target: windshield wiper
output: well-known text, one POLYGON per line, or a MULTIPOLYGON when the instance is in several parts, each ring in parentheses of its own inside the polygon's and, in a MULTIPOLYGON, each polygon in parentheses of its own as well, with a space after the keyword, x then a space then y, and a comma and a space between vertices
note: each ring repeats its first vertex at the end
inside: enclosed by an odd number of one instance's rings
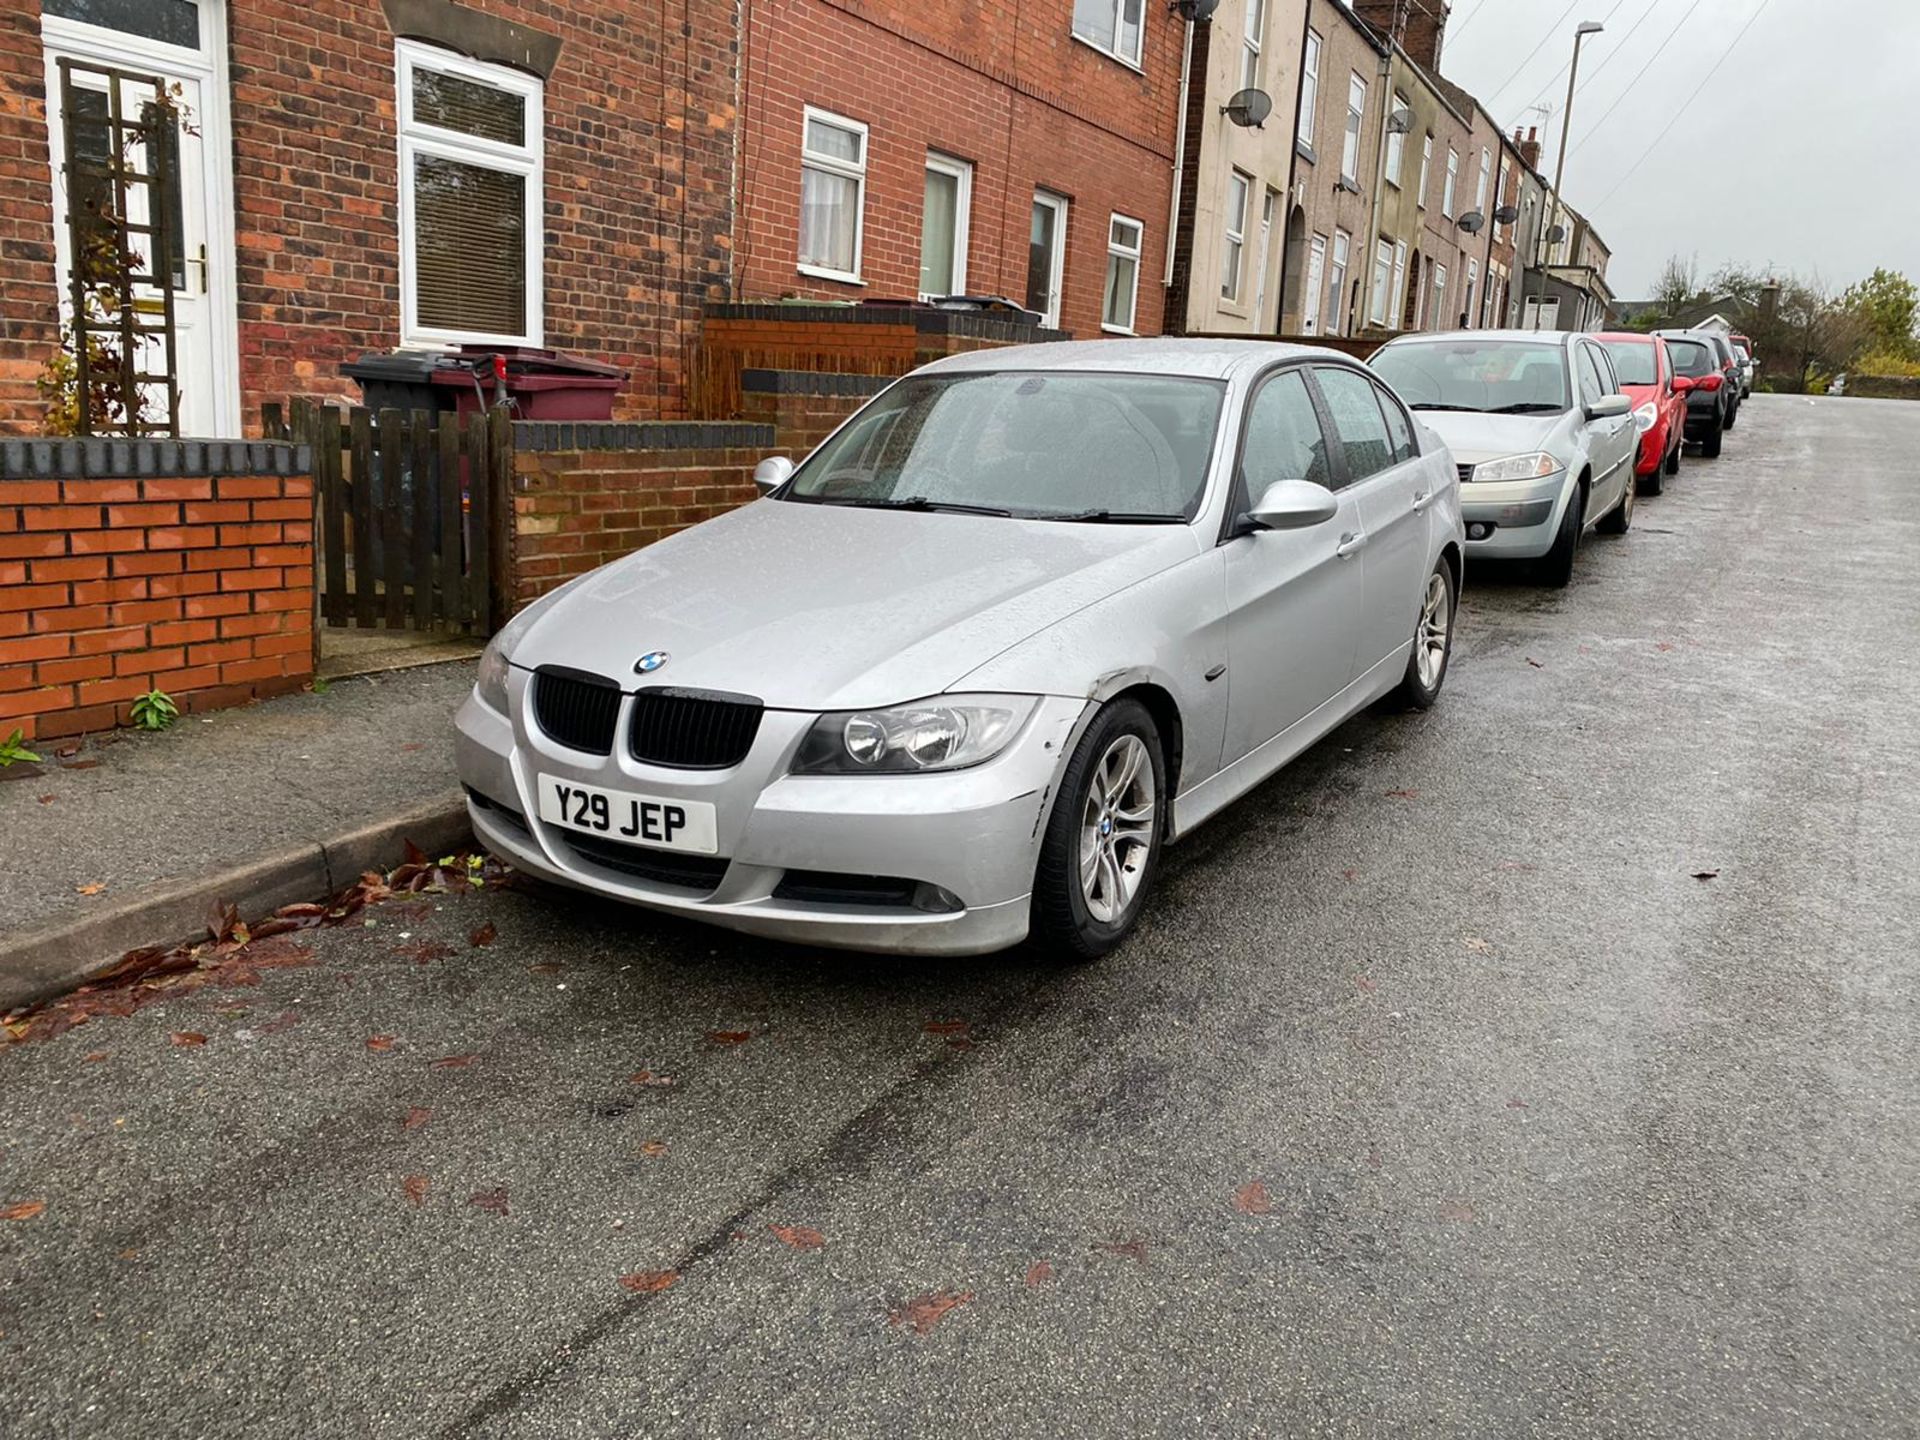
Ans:
POLYGON ((862 508, 875 508, 927 512, 945 512, 1007 517, 1013 513, 1007 508, 933 499, 926 496, 867 498, 819 497, 816 503, 862 508))
POLYGON ((1076 512, 1049 514, 1035 514, 1029 518, 1048 521, 1076 523, 1139 523, 1143 524, 1186 523, 1187 517, 1181 513, 1122 511, 1100 508, 1095 508, 1076 512))
POLYGON ((1408 407, 1415 411, 1458 411, 1472 413, 1480 413, 1479 407, 1473 407, 1435 402, 1415 402, 1408 407))
POLYGON ((1559 413, 1567 409, 1565 405, 1553 402, 1537 402, 1522 402, 1489 409, 1483 413, 1511 415, 1538 413, 1559 413))

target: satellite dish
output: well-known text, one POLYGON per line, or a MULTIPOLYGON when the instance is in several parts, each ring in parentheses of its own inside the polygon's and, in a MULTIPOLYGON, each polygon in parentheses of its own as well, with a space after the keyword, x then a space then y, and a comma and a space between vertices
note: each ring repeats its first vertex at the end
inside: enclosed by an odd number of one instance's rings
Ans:
POLYGON ((1493 219, 1497 222, 1503 224, 1511 224, 1516 221, 1520 213, 1517 207, 1512 205, 1504 205, 1494 210, 1493 219))
POLYGON ((1549 229, 1546 235, 1547 243, 1556 243, 1566 238, 1567 232, 1565 225, 1556 224, 1549 229))
POLYGON ((1273 104, 1271 97, 1264 91, 1256 88, 1247 88, 1234 93, 1222 109, 1232 123, 1243 128, 1259 128, 1272 112, 1273 104))
POLYGON ((1197 24, 1207 22, 1218 7, 1219 0, 1176 0, 1170 8, 1184 19, 1197 24))
POLYGON ((1478 233, 1483 227, 1486 219, 1478 209, 1463 213, 1457 220, 1457 225, 1461 230, 1470 235, 1478 233))

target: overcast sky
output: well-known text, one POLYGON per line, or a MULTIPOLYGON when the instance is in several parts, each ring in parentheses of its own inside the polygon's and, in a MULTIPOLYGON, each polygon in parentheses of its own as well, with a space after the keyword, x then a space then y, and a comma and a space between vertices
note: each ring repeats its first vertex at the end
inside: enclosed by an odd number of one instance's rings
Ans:
POLYGON ((1621 299, 1645 296, 1669 255, 1698 256, 1702 280, 1725 260, 1819 276, 1837 289, 1884 265, 1920 282, 1920 165, 1912 137, 1920 133, 1920 0, 1454 0, 1442 61, 1443 74, 1474 93, 1507 130, 1542 119, 1526 109, 1541 99, 1555 107, 1541 169, 1551 181, 1574 28, 1582 20, 1604 21, 1606 30, 1584 41, 1564 188, 1569 202, 1589 217, 1613 252, 1607 280, 1621 299))

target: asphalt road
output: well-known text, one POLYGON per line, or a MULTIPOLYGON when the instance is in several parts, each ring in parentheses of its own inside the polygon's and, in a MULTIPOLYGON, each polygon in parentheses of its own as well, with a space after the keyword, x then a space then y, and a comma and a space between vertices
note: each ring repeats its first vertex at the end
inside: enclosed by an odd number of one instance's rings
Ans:
POLYGON ((1716 463, 1693 457, 1625 539, 1592 541, 1567 592, 1473 576, 1449 688, 1431 715, 1361 717, 1175 852, 1137 940, 1094 968, 1063 969, 1026 954, 953 964, 805 953, 548 894, 487 890, 312 936, 314 964, 191 993, 0 1054, 0 1209, 44 1200, 43 1212, 0 1224, 0 1430, 8 1436, 1340 1435, 1911 1436, 1920 1407, 1920 1038, 1914 984, 1920 911, 1920 406, 1758 397, 1716 463))

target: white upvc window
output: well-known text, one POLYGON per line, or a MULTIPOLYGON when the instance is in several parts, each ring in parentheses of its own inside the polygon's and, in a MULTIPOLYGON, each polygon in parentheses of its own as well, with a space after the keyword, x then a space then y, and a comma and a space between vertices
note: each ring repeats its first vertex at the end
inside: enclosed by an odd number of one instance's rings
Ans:
MULTIPOLYGON (((1510 170, 1510 162, 1504 154, 1500 161, 1497 187, 1494 196, 1494 206, 1496 211, 1506 204, 1504 197, 1507 193, 1510 170)), ((1495 243, 1503 243, 1511 227, 1506 224, 1495 222, 1495 243)))
POLYGON ((1443 331, 1455 328, 1448 321, 1446 314, 1446 291, 1447 272, 1444 264, 1437 264, 1433 267, 1432 296, 1432 330, 1443 331))
POLYGON ((1351 72, 1342 151, 1341 180, 1357 187, 1358 165, 1368 86, 1364 78, 1357 72, 1351 72))
POLYGON ((1144 226, 1141 221, 1114 212, 1110 217, 1109 237, 1102 319, 1102 329, 1106 332, 1132 335, 1135 331, 1137 296, 1144 226))
MULTIPOLYGON (((1385 180, 1397 188, 1401 187, 1401 175, 1406 135, 1400 131, 1390 131, 1386 139, 1385 180)), ((1388 112, 1389 119, 1400 110, 1408 107, 1405 97, 1397 92, 1392 95, 1392 102, 1388 112)))
POLYGON ((1077 39, 1134 68, 1141 65, 1144 0, 1074 0, 1071 33, 1077 39))
POLYGON ((972 164, 931 150, 926 158, 920 260, 920 299, 966 293, 967 255, 969 236, 972 164))
POLYGON ((864 123, 808 105, 803 114, 801 185, 797 268, 804 274, 842 282, 861 283, 864 202, 867 165, 868 128, 864 123))
POLYGON ((1486 197, 1491 177, 1491 164, 1489 151, 1484 147, 1481 152, 1479 170, 1476 187, 1476 196, 1474 208, 1484 216, 1486 212, 1486 197))
POLYGON ((1345 294, 1351 242, 1348 232, 1336 229, 1333 239, 1328 290, 1328 310, 1326 334, 1342 334, 1345 316, 1345 294))
POLYGON ((1404 313, 1407 255, 1407 247, 1404 242, 1395 242, 1393 253, 1391 323, 1398 328, 1404 313))
POLYGON ((1245 230, 1253 178, 1236 169, 1230 172, 1225 206, 1221 293, 1222 299, 1236 303, 1240 293, 1245 230))
POLYGON ((1470 257, 1463 300, 1462 323, 1465 328, 1476 328, 1475 299, 1479 276, 1479 261, 1470 257))
POLYGON ((1321 37, 1310 28, 1306 35, 1297 123, 1297 141, 1311 150, 1314 137, 1314 120, 1317 101, 1321 37))
POLYGON ((1442 209, 1443 216, 1450 220, 1454 218, 1454 211, 1458 172, 1458 154, 1449 146, 1443 186, 1442 209))
POLYGON ((490 342, 542 345, 542 299, 544 86, 540 80, 513 69, 469 60, 432 46, 401 39, 396 44, 401 302, 401 341, 408 346, 490 342))
POLYGON ((1368 323, 1377 327, 1386 325, 1387 320, 1392 272, 1392 245, 1386 238, 1377 238, 1371 279, 1368 309, 1368 323))
POLYGON ((1424 209, 1427 204, 1428 184, 1433 154, 1433 136, 1429 134, 1423 138, 1423 143, 1417 194, 1417 207, 1424 209))
POLYGON ((1264 0, 1247 0, 1246 20, 1243 41, 1240 89, 1259 88, 1260 64, 1264 32, 1266 5, 1264 0))

